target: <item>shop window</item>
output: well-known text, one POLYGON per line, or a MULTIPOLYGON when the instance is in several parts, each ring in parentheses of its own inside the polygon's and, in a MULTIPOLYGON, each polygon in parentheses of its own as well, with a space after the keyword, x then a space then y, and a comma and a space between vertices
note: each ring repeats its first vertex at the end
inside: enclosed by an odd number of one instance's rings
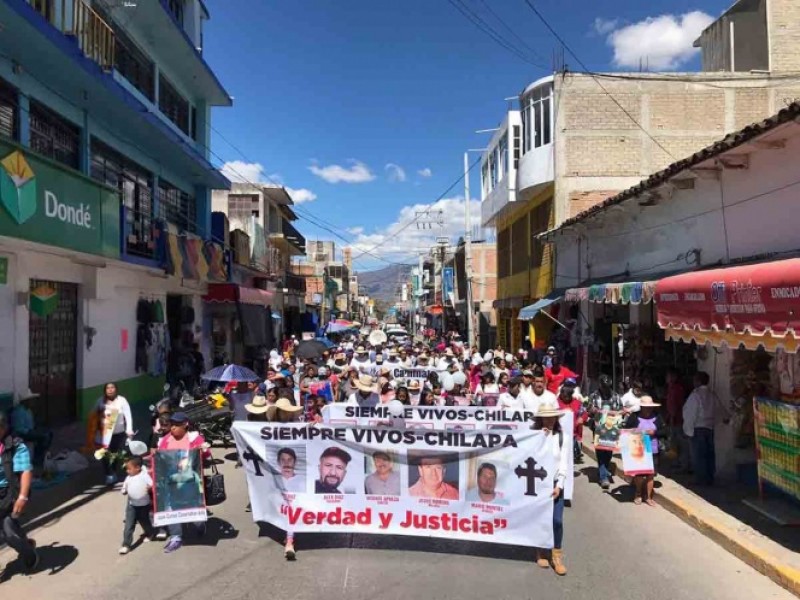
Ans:
POLYGON ((182 131, 188 135, 190 132, 189 124, 190 118, 190 104, 161 73, 159 76, 159 97, 158 102, 160 111, 182 131))
POLYGON ((95 138, 91 138, 91 177, 118 190, 121 204, 126 207, 125 216, 127 227, 127 237, 125 241, 128 253, 150 259, 154 255, 153 206, 153 179, 152 174, 95 138))
POLYGON ((178 228, 180 232, 198 233, 197 226, 196 201, 194 197, 181 190, 164 180, 160 179, 158 187, 159 209, 159 217, 178 228))
POLYGON ((0 80, 0 136, 13 139, 18 139, 18 93, 16 89, 1 79, 0 80))
POLYGON ((79 169, 80 143, 80 129, 54 112, 35 101, 30 101, 30 145, 34 151, 75 169, 79 169))

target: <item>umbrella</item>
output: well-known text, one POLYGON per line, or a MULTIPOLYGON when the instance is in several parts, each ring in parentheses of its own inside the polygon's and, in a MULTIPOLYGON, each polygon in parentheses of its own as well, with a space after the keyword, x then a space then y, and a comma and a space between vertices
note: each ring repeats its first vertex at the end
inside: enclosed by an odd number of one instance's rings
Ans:
POLYGON ((304 360, 314 360, 320 358, 324 352, 328 350, 328 346, 323 342, 316 339, 306 340, 299 343, 295 350, 295 356, 304 360))
POLYGON ((216 367, 202 375, 200 379, 212 381, 227 382, 235 381, 239 382, 256 381, 260 381, 263 379, 248 368, 233 364, 229 364, 216 367))

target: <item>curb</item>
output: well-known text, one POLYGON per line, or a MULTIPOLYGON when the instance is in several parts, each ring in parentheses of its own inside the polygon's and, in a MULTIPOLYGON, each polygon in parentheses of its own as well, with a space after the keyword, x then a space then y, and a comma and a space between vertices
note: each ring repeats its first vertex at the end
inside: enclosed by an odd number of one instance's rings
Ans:
MULTIPOLYGON (((657 504, 682 520, 732 554, 785 589, 800 597, 800 567, 793 566, 781 557, 781 553, 795 554, 776 543, 707 502, 681 486, 669 480, 672 485, 663 485, 655 495, 657 504)), ((623 476, 621 465, 618 459, 614 457, 613 462, 617 476, 630 483, 632 478, 623 476)), ((596 460, 594 448, 582 441, 582 446, 585 454, 596 460)))

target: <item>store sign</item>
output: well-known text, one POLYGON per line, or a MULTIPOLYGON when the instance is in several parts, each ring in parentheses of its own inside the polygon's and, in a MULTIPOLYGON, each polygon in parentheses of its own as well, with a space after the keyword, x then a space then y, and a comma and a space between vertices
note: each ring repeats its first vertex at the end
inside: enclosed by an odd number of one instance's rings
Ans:
POLYGON ((27 240, 113 258, 119 257, 119 200, 117 194, 105 187, 42 158, 37 157, 7 143, 0 143, 0 234, 27 240))

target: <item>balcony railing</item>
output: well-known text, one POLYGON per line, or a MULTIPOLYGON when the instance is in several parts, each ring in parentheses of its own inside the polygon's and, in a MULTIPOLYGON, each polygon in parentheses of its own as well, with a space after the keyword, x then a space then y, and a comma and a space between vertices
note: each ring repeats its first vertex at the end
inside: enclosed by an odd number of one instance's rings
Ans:
POLYGON ((111 70, 114 65, 115 43, 115 36, 111 27, 85 0, 28 0, 29 4, 52 25, 66 35, 74 37, 83 54, 98 64, 104 69, 111 70))

